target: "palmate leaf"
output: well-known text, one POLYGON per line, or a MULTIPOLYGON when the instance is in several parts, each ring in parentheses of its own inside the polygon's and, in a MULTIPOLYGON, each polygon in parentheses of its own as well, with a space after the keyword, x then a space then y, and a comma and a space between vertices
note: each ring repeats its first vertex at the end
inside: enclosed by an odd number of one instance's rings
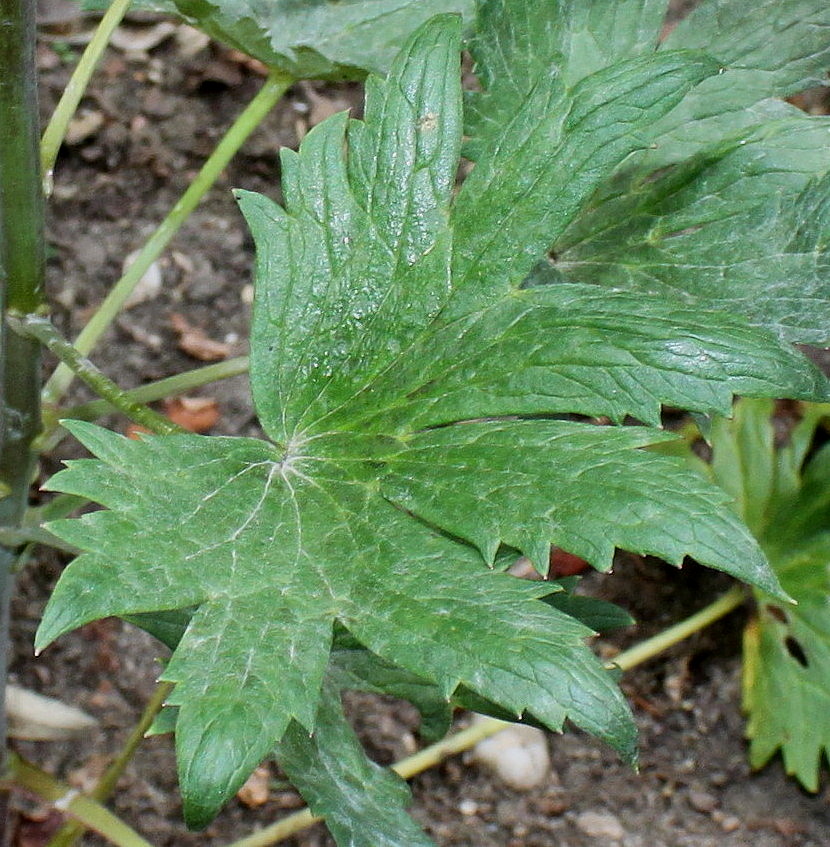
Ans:
POLYGON ((826 345, 830 340, 830 204, 830 121, 801 115, 758 128, 710 148, 661 178, 610 197, 581 217, 556 244, 556 264, 539 266, 532 280, 536 283, 565 280, 591 282, 609 288, 658 294, 707 308, 718 308, 745 315, 753 324, 767 328, 792 341, 826 345))
MULTIPOLYGON (((540 560, 552 540, 606 568, 617 542, 679 562, 685 554, 781 594, 748 530, 724 510, 718 489, 648 447, 666 438, 656 429, 604 427, 554 419, 572 411, 656 423, 659 403, 675 401, 703 411, 724 409, 732 392, 813 397, 825 391, 819 374, 776 337, 723 313, 686 310, 665 298, 606 293, 596 286, 568 285, 533 291, 520 288, 551 226, 565 228, 604 176, 647 137, 652 123, 716 66, 700 55, 681 52, 617 62, 569 88, 563 121, 532 110, 484 145, 473 174, 454 201, 452 195, 462 133, 458 17, 441 15, 416 31, 385 80, 369 80, 364 122, 334 116, 309 133, 298 153, 283 156, 285 209, 255 194, 239 194, 258 247, 250 377, 257 411, 270 440, 179 435, 131 441, 82 422, 67 425, 96 458, 73 462, 51 482, 53 488, 97 501, 106 509, 50 528, 85 552, 70 565, 54 593, 36 640, 41 648, 67 630, 104 615, 135 616, 177 646, 162 676, 175 684, 176 744, 187 821, 204 825, 264 755, 287 739, 316 745, 331 730, 346 754, 345 734, 320 713, 335 632, 346 631, 374 656, 429 684, 445 702, 457 694, 559 730, 568 719, 634 757, 634 734, 628 708, 609 674, 584 643, 591 630, 575 616, 542 601, 552 589, 488 567, 500 542, 540 560), (515 192, 509 183, 521 170, 539 177, 515 192), (525 138, 513 157, 505 138, 525 138), (181 614, 186 609, 189 621, 177 644, 181 614)), ((307 788, 346 844, 355 815, 338 810, 341 775, 307 788)), ((384 780, 380 796, 403 795, 384 780)))
POLYGON ((776 450, 772 403, 743 400, 737 404, 733 421, 717 420, 712 431, 713 463, 710 469, 715 479, 735 496, 736 507, 754 530, 783 586, 799 605, 783 604, 756 589, 757 613, 745 629, 743 697, 752 766, 761 768, 780 748, 788 774, 794 775, 807 790, 817 791, 822 758, 830 762, 830 552, 830 449, 824 447, 802 467, 818 423, 830 414, 830 405, 809 406, 802 421, 796 426, 787 445, 776 450))

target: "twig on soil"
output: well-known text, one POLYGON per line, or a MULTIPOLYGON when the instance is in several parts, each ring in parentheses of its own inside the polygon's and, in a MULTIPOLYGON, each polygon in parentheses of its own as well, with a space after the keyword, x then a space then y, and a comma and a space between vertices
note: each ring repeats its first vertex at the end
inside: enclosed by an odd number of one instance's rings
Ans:
POLYGON ((91 362, 78 352, 72 344, 64 338, 47 318, 37 315, 21 315, 9 314, 6 322, 19 335, 37 340, 54 354, 69 371, 88 385, 98 394, 133 421, 155 433, 165 435, 184 432, 182 428, 148 407, 131 399, 126 392, 107 377, 91 362))
MULTIPOLYGON (((112 762, 88 796, 97 802, 103 802, 113 793, 117 783, 174 686, 169 683, 159 683, 140 717, 118 755, 112 762)), ((84 822, 78 820, 66 823, 50 840, 47 847, 70 847, 82 836, 86 828, 84 822)))

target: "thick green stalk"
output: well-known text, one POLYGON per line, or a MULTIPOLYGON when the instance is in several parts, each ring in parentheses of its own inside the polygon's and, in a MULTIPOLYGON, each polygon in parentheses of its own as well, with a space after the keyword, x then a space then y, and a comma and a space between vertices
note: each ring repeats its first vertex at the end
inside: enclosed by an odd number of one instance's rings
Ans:
MULTIPOLYGON (((34 340, 9 333, 5 325, 5 315, 10 308, 22 313, 36 312, 42 306, 45 260, 43 204, 39 167, 37 101, 35 61, 35 3, 31 0, 0 0, 0 526, 13 527, 19 523, 26 508, 34 461, 30 446, 40 425, 39 391, 40 385, 39 345, 34 340)), ((3 546, 0 550, 0 707, 5 700, 6 663, 8 635, 8 610, 15 550, 3 546)), ((8 840, 6 806, 8 793, 0 791, 0 845, 8 840)), ((0 773, 7 769, 5 715, 0 708, 0 773)))
POLYGON ((52 189, 52 174, 56 159, 70 122, 86 89, 92 74, 102 55, 113 32, 120 22, 130 5, 130 0, 114 0, 103 16, 91 40, 87 46, 67 85, 43 135, 41 146, 41 168, 44 194, 50 197, 52 189))
MULTIPOLYGON (((135 287, 152 263, 163 251, 184 222, 219 176, 241 146, 295 80, 275 71, 270 75, 256 96, 232 125, 181 198, 145 244, 137 257, 111 291, 75 341, 76 348, 83 355, 88 354, 112 322, 135 287)), ((61 364, 44 387, 43 400, 48 405, 57 405, 73 378, 72 370, 61 364)))

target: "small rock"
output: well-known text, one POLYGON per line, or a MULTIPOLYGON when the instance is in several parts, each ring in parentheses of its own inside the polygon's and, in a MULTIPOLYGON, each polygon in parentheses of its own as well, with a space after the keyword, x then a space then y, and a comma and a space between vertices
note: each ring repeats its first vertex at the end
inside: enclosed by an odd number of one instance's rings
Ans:
MULTIPOLYGON (((541 785, 548 777, 550 770, 550 760, 545 733, 536 728, 524 725, 510 725, 496 734, 479 742, 472 751, 471 760, 489 769, 507 785, 515 790, 526 791, 541 785)), ((474 720, 481 720, 480 715, 474 720)))
POLYGON ((192 58, 202 50, 206 48, 210 42, 210 37, 205 33, 184 23, 176 28, 175 37, 180 55, 186 59, 192 58))
POLYGON ((478 803, 472 799, 462 799, 459 804, 458 808, 460 813, 464 816, 473 816, 478 813, 479 808, 478 803))
MULTIPOLYGON (((154 299, 161 291, 163 279, 161 270, 157 262, 153 262, 145 272, 124 303, 124 308, 129 309, 141 303, 154 299)), ((125 258, 123 265, 124 273, 135 261, 139 255, 140 251, 134 251, 125 258)))
POLYGON ((724 832, 729 833, 736 831, 741 827, 741 820, 735 816, 727 815, 720 820, 720 827, 724 832))
POLYGON ((177 31, 177 26, 171 22, 163 21, 147 27, 128 26, 124 25, 118 27, 110 37, 110 44, 117 49, 130 53, 143 53, 159 45, 177 31))
POLYGON ((70 146, 78 145, 89 138, 95 135, 104 123, 104 116, 100 111, 86 110, 80 110, 74 118, 70 121, 65 134, 65 143, 70 146))
POLYGON ((589 811, 578 814, 575 823, 578 829, 590 837, 617 840, 621 840, 625 835, 625 830, 617 817, 611 813, 589 811))
POLYGON ((717 806, 717 799, 713 794, 703 791, 692 790, 689 794, 688 799, 690 806, 695 810, 702 813, 711 813, 717 806))

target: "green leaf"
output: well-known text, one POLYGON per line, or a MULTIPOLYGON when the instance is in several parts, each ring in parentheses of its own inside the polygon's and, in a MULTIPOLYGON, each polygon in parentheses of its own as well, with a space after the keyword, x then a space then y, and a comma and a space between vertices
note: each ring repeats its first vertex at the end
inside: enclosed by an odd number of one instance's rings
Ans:
POLYGON ((657 426, 662 404, 710 413, 729 414, 733 394, 772 396, 784 392, 810 400, 827 396, 827 380, 803 356, 768 332, 748 327, 744 320, 696 306, 686 307, 662 296, 623 293, 584 285, 550 285, 515 291, 493 305, 446 323, 440 320, 401 356, 394 366, 341 407, 332 411, 315 425, 321 428, 344 427, 383 432, 408 431, 470 419, 501 416, 573 413, 622 421, 627 415, 657 426))
POLYGON ((569 591, 564 591, 551 594, 543 598, 546 603, 575 618, 596 632, 602 634, 633 625, 636 621, 623 609, 609 602, 592 597, 574 594, 569 591))
POLYGON ((306 138, 298 153, 282 150, 282 176, 287 205, 285 210, 260 195, 239 193, 240 204, 257 241, 258 277, 270 283, 257 289, 252 331, 251 381, 255 403, 265 430, 282 443, 317 412, 349 397, 398 354, 440 309, 449 293, 451 244, 447 210, 457 167, 461 134, 459 58, 460 22, 453 17, 436 18, 416 35, 412 52, 399 58, 388 83, 372 79, 367 85, 365 122, 350 121, 342 114, 317 126, 306 138), (344 159, 344 133, 348 126, 349 160, 344 159))
POLYGON ((663 41, 662 50, 701 48, 717 58, 723 67, 721 73, 710 77, 686 96, 683 101, 655 126, 655 146, 641 157, 638 165, 647 171, 694 155, 702 149, 747 127, 795 112, 793 108, 775 100, 763 102, 766 98, 784 98, 814 85, 827 84, 827 71, 830 66, 830 6, 823 0, 705 0, 663 41))
POLYGON ((830 121, 802 116, 770 124, 715 146, 663 176, 610 196, 581 218, 556 244, 556 266, 537 268, 535 283, 563 279, 590 282, 616 290, 641 291, 744 315, 754 324, 774 331, 791 341, 819 344, 830 342, 830 202, 830 121))
POLYGON ((817 791, 822 755, 830 756, 830 630, 830 448, 824 446, 802 470, 801 465, 819 421, 830 413, 828 405, 809 407, 786 446, 776 449, 772 403, 743 400, 737 404, 733 421, 717 420, 712 430, 713 476, 736 497, 736 505, 757 535, 780 582, 797 605, 782 604, 756 588, 757 613, 744 632, 744 701, 752 767, 762 767, 780 748, 787 772, 795 776, 807 790, 817 791))
POLYGON ((329 676, 339 690, 357 690, 392 696, 409 701, 417 708, 421 716, 420 734, 427 741, 437 741, 449 730, 452 716, 452 708, 449 701, 436 686, 425 679, 414 675, 364 649, 337 649, 332 652, 329 676))
POLYGON ((591 631, 536 599, 551 588, 486 569, 473 549, 430 529, 376 496, 370 446, 357 437, 317 438, 314 452, 286 456, 264 441, 185 435, 132 441, 77 421, 66 425, 102 460, 79 460, 53 479, 53 487, 100 501, 108 510, 51 525, 61 536, 79 539, 87 552, 75 560, 55 591, 37 637, 39 649, 66 631, 98 617, 199 606, 162 677, 177 684, 169 703, 179 706, 176 741, 187 821, 203 826, 285 731, 292 718, 311 731, 329 654, 332 626, 337 620, 377 655, 438 686, 446 699, 462 683, 518 715, 527 710, 556 730, 567 717, 631 755, 634 738, 625 703, 607 674, 582 641, 591 631))
POLYGON ((660 433, 631 427, 619 428, 593 427, 568 422, 527 421, 500 423, 475 423, 426 431, 406 438, 406 449, 389 459, 390 472, 382 481, 382 492, 402 508, 476 545, 490 561, 501 541, 526 553, 543 574, 547 569, 550 544, 561 546, 601 569, 610 568, 615 547, 655 555, 678 565, 687 555, 776 591, 775 580, 769 580, 765 558, 745 528, 713 497, 714 491, 671 459, 632 450, 661 440, 660 433))
POLYGON ((327 689, 321 700, 312 735, 297 724, 293 724, 277 747, 277 754, 282 768, 316 815, 322 816, 338 844, 355 847, 434 847, 434 843, 404 811, 411 798, 407 784, 390 770, 380 767, 367 758, 359 741, 344 717, 336 690, 327 689))
MULTIPOLYGON (((255 0, 142 0, 142 6, 177 16, 219 41, 231 46, 296 79, 362 79, 368 72, 385 73, 407 37, 432 16, 442 13, 457 13, 472 21, 476 0, 270 0, 266 3, 255 0)), ((99 8, 106 3, 94 0, 88 5, 99 8)))
POLYGON ((654 122, 676 104, 695 85, 717 70, 717 64, 702 52, 674 51, 626 60, 592 74, 567 91, 554 72, 541 78, 525 99, 515 101, 511 116, 496 128, 488 124, 479 142, 486 145, 460 192, 452 216, 454 231, 453 278, 455 290, 452 315, 458 315, 491 301, 522 281, 538 258, 554 243, 606 177, 633 151, 650 144, 654 122))
MULTIPOLYGON (((731 392, 813 396, 823 389, 818 373, 770 334, 724 314, 681 306, 667 299, 573 284, 526 291, 519 288, 530 266, 622 159, 650 137, 652 123, 714 67, 707 59, 681 51, 614 62, 570 86, 535 85, 504 132, 481 138, 479 163, 454 201, 461 132, 458 16, 439 16, 416 30, 384 81, 368 81, 365 122, 334 116, 311 132, 298 152, 283 155, 284 208, 251 193, 239 196, 258 248, 251 373, 255 406, 271 441, 181 435, 130 441, 83 422, 66 424, 96 458, 73 462, 51 482, 54 488, 99 502, 105 509, 50 528, 85 552, 70 565, 54 593, 37 636, 39 649, 71 628, 105 615, 127 616, 163 636, 175 649, 162 677, 175 684, 176 742, 186 820, 202 827, 274 745, 329 738, 349 761, 348 743, 324 682, 348 637, 401 675, 364 670, 372 685, 392 693, 422 680, 433 703, 470 698, 502 713, 560 730, 567 719, 635 758, 631 715, 614 679, 584 643, 592 632, 578 616, 546 602, 552 587, 487 567, 502 542, 542 560, 551 541, 607 567, 615 543, 679 560, 687 554, 781 595, 774 576, 717 489, 652 448, 668 437, 639 427, 603 427, 555 418, 571 411, 658 423, 659 404, 671 402, 710 412, 727 409, 731 392)), ((342 815, 343 773, 316 765, 308 792, 326 809, 343 844, 361 827, 353 791, 342 815)), ((408 830, 396 813, 389 827, 408 830)))
POLYGON ((666 9, 666 0, 620 0, 611 6, 586 3, 575 0, 528 0, 520 4, 502 0, 484 0, 478 4, 477 28, 470 39, 468 47, 475 63, 474 69, 485 91, 471 95, 466 117, 467 134, 472 138, 468 151, 475 160, 476 138, 499 135, 515 115, 517 106, 528 99, 534 88, 554 76, 561 76, 567 88, 582 78, 619 61, 654 51, 666 9))

